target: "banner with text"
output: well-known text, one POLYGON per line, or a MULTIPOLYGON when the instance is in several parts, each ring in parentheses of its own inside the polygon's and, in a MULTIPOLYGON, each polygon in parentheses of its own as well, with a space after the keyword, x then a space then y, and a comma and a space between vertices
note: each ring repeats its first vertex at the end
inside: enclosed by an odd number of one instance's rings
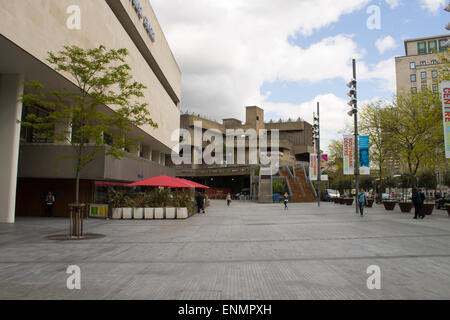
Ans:
POLYGON ((360 136, 359 139, 359 147, 360 167, 360 175, 370 175, 370 169, 369 148, 369 140, 370 142, 369 136, 360 136))
POLYGON ((449 159, 450 157, 450 81, 445 81, 441 83, 441 89, 443 105, 443 116, 444 132, 445 146, 445 150, 446 158, 449 159))
POLYGON ((309 176, 311 181, 317 181, 318 179, 318 159, 317 154, 310 154, 310 161, 309 176))
POLYGON ((328 155, 324 154, 322 154, 321 157, 321 181, 328 181, 328 155))
POLYGON ((354 173, 354 137, 351 135, 346 135, 345 137, 344 135, 343 152, 343 167, 344 175, 353 175, 354 173))

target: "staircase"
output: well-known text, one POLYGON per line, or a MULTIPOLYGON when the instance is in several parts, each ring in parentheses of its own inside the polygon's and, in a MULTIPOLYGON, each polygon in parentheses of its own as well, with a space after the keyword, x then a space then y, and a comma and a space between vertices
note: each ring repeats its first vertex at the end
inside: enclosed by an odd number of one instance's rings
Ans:
POLYGON ((290 172, 290 168, 285 167, 285 168, 280 169, 280 174, 285 177, 289 185, 289 188, 291 192, 291 202, 298 203, 302 203, 315 202, 316 200, 314 194, 308 181, 306 180, 305 175, 302 169, 295 169, 295 173, 294 175, 290 172))
POLYGON ((259 191, 258 202, 263 203, 271 203, 273 202, 272 181, 272 173, 271 168, 261 168, 260 170, 259 183, 259 191))

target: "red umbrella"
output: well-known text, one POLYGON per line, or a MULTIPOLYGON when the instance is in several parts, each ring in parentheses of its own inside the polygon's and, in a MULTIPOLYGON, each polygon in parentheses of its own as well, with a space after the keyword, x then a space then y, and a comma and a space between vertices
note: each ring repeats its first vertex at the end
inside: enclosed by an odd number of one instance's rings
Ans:
POLYGON ((130 184, 126 185, 130 187, 145 186, 163 187, 176 188, 197 188, 208 189, 208 187, 185 179, 176 178, 163 175, 164 176, 159 176, 130 184))
POLYGON ((187 183, 181 181, 176 178, 171 177, 164 175, 162 176, 154 177, 152 178, 137 182, 128 185, 129 187, 144 186, 164 187, 175 188, 191 188, 191 185, 187 183))
POLYGON ((183 182, 183 183, 187 183, 187 184, 191 185, 191 188, 206 189, 209 189, 209 187, 195 182, 193 181, 188 180, 180 178, 177 179, 183 182))

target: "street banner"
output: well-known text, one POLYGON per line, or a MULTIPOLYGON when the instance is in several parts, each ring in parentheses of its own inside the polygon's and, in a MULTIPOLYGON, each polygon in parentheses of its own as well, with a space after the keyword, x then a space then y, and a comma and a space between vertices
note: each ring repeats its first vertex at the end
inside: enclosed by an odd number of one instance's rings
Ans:
POLYGON ((441 83, 441 90, 443 106, 443 118, 444 132, 445 146, 445 150, 446 158, 449 159, 450 157, 450 81, 445 81, 441 83))
POLYGON ((360 175, 370 175, 370 169, 369 148, 369 136, 360 136, 359 139, 359 148, 360 168, 360 175))
POLYGON ((309 173, 310 181, 317 181, 318 179, 318 159, 317 154, 310 154, 310 164, 309 173))
POLYGON ((345 137, 344 135, 343 152, 343 167, 344 175, 353 175, 354 173, 354 137, 351 135, 346 135, 345 137))
POLYGON ((321 181, 328 181, 328 155, 326 154, 322 154, 321 157, 321 181))

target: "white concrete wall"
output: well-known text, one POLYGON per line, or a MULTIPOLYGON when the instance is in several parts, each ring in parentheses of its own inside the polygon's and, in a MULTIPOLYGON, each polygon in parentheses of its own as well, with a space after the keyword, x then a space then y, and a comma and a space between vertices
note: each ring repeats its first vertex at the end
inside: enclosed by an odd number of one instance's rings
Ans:
POLYGON ((20 75, 12 75, 2 74, 0 77, 0 143, 2 150, 0 154, 0 223, 14 223, 15 219, 15 209, 18 161, 20 137, 20 125, 16 122, 21 118, 22 108, 22 103, 18 102, 19 97, 23 92, 23 84, 24 78, 20 75))
MULTIPOLYGON (((168 152, 178 143, 170 140, 172 132, 179 127, 179 110, 170 97, 105 0, 86 1, 82 0, 29 0, 11 1, 1 0, 0 5, 0 33, 8 39, 45 64, 50 65, 46 60, 50 51, 57 52, 65 45, 76 45, 86 48, 95 47, 101 44, 109 48, 126 48, 130 51, 127 61, 131 68, 134 80, 141 82, 148 87, 144 92, 153 120, 160 125, 157 129, 145 127, 144 131, 158 140, 168 152), (66 23, 69 16, 66 11, 70 5, 78 5, 81 9, 81 30, 68 30, 66 23)), ((177 96, 181 98, 181 73, 158 23, 152 9, 146 0, 140 1, 144 8, 144 14, 149 17, 150 22, 156 33, 156 41, 152 42, 131 6, 130 0, 120 0, 132 19, 136 21, 135 27, 140 33, 177 96)), ((64 75, 70 80, 70 76, 64 75)))

